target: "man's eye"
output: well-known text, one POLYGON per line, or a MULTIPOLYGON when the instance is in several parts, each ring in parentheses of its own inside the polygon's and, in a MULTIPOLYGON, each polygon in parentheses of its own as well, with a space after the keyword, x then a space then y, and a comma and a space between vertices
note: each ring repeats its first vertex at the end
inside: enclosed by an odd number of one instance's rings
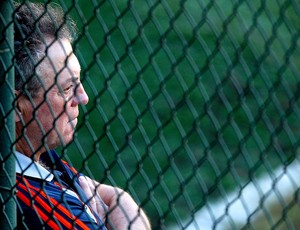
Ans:
POLYGON ((70 92, 70 91, 73 87, 73 85, 72 85, 68 86, 68 87, 64 89, 65 94, 66 93, 70 92))

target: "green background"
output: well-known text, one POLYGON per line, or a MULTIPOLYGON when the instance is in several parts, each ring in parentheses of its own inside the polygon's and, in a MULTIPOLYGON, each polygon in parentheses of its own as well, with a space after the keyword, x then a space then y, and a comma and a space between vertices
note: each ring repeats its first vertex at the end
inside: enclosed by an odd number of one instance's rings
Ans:
POLYGON ((198 1, 194 0, 136 1, 78 1, 64 1, 59 3, 77 23, 79 34, 74 44, 74 49, 82 66, 82 81, 90 98, 89 104, 81 109, 80 123, 73 144, 61 150, 77 169, 84 172, 102 182, 121 187, 133 195, 149 215, 154 229, 164 228, 172 223, 180 224, 184 219, 191 220, 193 214, 207 202, 224 195, 228 192, 247 183, 254 177, 264 172, 271 173, 275 166, 289 163, 297 154, 299 138, 299 33, 300 29, 298 1, 198 1))

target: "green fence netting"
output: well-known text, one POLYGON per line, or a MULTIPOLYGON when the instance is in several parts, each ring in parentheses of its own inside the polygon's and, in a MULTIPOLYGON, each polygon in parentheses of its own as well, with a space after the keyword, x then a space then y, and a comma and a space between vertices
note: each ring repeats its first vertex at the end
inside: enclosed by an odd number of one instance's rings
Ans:
MULTIPOLYGON (((250 1, 240 0, 215 1, 211 0, 164 0, 128 1, 116 0, 58 1, 41 1, 45 6, 53 4, 62 6, 66 17, 72 17, 78 28, 78 35, 72 45, 81 65, 81 79, 89 97, 89 104, 80 107, 81 112, 73 143, 57 151, 78 170, 103 183, 120 187, 129 192, 148 215, 154 229, 299 229, 298 174, 300 170, 298 158, 300 127, 299 76, 300 56, 300 0, 254 0, 250 1)), ((27 5, 28 1, 18 1, 27 5)))
POLYGON ((13 44, 13 30, 12 15, 13 9, 8 2, 1 2, 0 5, 0 99, 0 157, 1 161, 0 172, 0 197, 1 203, 0 226, 4 229, 12 229, 16 223, 15 217, 16 211, 16 205, 14 195, 15 191, 14 187, 15 181, 15 160, 13 155, 14 149, 12 144, 15 139, 14 129, 15 129, 13 113, 14 113, 12 103, 14 99, 13 92, 14 84, 13 57, 14 53, 13 44))

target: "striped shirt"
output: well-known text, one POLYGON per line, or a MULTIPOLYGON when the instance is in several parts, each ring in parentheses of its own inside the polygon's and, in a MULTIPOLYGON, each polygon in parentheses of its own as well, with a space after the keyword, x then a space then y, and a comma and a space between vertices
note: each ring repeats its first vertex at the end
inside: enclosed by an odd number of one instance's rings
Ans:
POLYGON ((90 207, 86 198, 77 181, 79 175, 77 171, 59 158, 55 151, 51 151, 48 153, 42 153, 44 163, 55 169, 50 171, 28 157, 16 151, 16 156, 17 160, 16 165, 16 182, 18 206, 17 214, 18 218, 18 229, 102 229, 106 229, 100 218, 93 211, 90 207))

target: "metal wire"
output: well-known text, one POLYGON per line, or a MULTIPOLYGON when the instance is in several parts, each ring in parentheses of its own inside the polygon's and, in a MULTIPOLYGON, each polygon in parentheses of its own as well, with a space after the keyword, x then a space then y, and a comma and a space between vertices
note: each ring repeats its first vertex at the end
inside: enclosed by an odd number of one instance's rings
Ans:
POLYGON ((56 3, 64 9, 65 15, 74 19, 78 27, 78 36, 72 44, 82 67, 81 79, 90 98, 89 104, 81 107, 80 120, 73 143, 60 149, 61 154, 79 170, 101 182, 119 186, 128 191, 146 211, 150 218, 154 229, 288 229, 297 229, 299 222, 297 217, 298 207, 298 183, 291 165, 297 165, 300 128, 299 89, 300 82, 299 73, 299 18, 300 6, 297 0, 278 0, 270 3, 258 0, 251 1, 237 0, 226 1, 170 0, 126 1, 113 0, 105 1, 96 0, 84 1, 49 1, 43 4, 56 3), (261 183, 271 177, 271 186, 265 190, 261 183), (285 186, 282 181, 293 184, 288 193, 283 193, 285 186), (255 207, 250 206, 255 197, 259 200, 255 207), (233 210, 239 203, 238 210, 233 210))

